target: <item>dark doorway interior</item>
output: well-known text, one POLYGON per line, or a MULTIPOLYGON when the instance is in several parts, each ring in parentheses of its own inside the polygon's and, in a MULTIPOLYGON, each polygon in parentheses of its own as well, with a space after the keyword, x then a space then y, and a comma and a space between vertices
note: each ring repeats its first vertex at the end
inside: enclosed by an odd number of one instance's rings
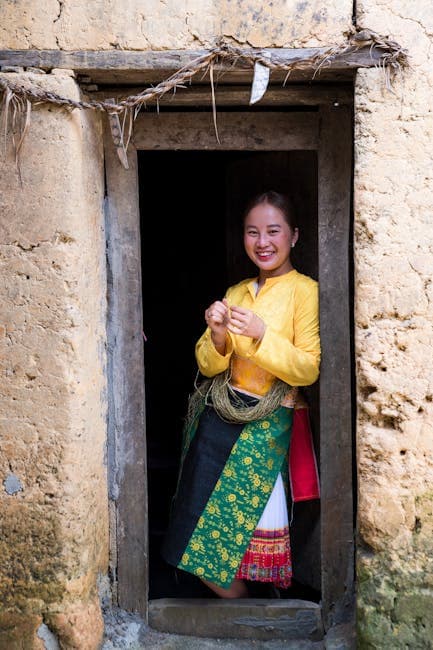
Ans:
MULTIPOLYGON (((293 256, 294 265, 300 271, 317 279, 317 157, 314 151, 268 152, 234 151, 138 151, 142 254, 143 316, 145 337, 146 427, 148 452, 150 599, 166 597, 213 597, 212 593, 195 577, 169 566, 162 560, 159 551, 168 520, 170 506, 176 483, 181 447, 182 428, 188 395, 192 388, 196 372, 194 346, 204 327, 203 311, 213 300, 222 297, 227 286, 256 272, 243 252, 241 221, 243 206, 252 195, 270 189, 291 193, 297 210, 301 236, 293 256)), ((283 593, 283 597, 320 600, 319 502, 295 504, 292 543, 295 585, 283 593)), ((306 389, 317 455, 319 453, 318 384, 306 389)))

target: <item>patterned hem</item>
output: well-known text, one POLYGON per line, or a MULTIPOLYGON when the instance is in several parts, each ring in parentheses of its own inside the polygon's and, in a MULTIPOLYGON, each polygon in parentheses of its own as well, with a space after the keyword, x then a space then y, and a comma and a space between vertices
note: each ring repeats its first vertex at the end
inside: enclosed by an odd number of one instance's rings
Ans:
POLYGON ((236 578, 262 582, 273 582, 277 587, 286 588, 291 587, 292 569, 289 528, 285 527, 277 530, 264 530, 256 529, 236 574, 236 578))

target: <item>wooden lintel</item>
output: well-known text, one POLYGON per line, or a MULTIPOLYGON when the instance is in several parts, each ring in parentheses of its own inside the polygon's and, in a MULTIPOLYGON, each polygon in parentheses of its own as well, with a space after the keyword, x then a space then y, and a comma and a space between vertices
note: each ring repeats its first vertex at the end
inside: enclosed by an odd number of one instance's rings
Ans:
MULTIPOLYGON (((293 84, 269 86, 262 99, 258 102, 257 106, 318 106, 324 104, 353 104, 353 89, 347 85, 319 84, 313 85, 293 84)), ((186 109, 200 107, 212 108, 212 97, 209 84, 201 85, 193 85, 186 88, 181 88, 162 96, 159 100, 160 108, 182 107, 186 109)), ((215 98, 217 107, 248 106, 250 101, 251 89, 250 85, 218 85, 215 89, 215 98)), ((127 96, 134 96, 143 91, 143 86, 133 87, 122 87, 120 94, 118 87, 112 86, 104 88, 98 92, 92 92, 90 96, 94 99, 104 100, 108 98, 115 97, 119 100, 127 96)), ((156 102, 152 102, 153 107, 156 102)))
POLYGON ((318 141, 318 116, 316 112, 273 112, 255 114, 254 121, 248 120, 248 114, 241 112, 223 112, 217 115, 218 139, 214 127, 212 112, 186 113, 181 111, 168 113, 163 116, 153 113, 140 113, 137 117, 131 142, 137 150, 211 150, 272 151, 316 150, 318 141))
MULTIPOLYGON (((190 65, 198 58, 209 53, 209 50, 178 50, 144 51, 110 50, 91 51, 87 50, 75 51, 51 50, 10 50, 0 50, 0 67, 10 66, 33 67, 48 71, 54 68, 70 69, 81 75, 87 75, 94 83, 113 82, 119 83, 119 74, 140 74, 140 78, 153 80, 156 72, 159 78, 163 78, 185 66, 190 65)), ((341 71, 353 71, 361 67, 373 67, 379 63, 382 55, 380 49, 367 47, 343 54, 336 54, 328 59, 325 65, 318 72, 313 65, 296 72, 310 78, 316 73, 320 77, 341 71)), ((266 48, 259 52, 286 64, 295 63, 326 53, 326 48, 308 48, 298 49, 276 48, 266 48)), ((235 65, 220 63, 215 66, 215 72, 227 74, 235 79, 252 71, 251 63, 240 58, 235 65)), ((284 70, 278 73, 284 77, 286 73, 284 70)))

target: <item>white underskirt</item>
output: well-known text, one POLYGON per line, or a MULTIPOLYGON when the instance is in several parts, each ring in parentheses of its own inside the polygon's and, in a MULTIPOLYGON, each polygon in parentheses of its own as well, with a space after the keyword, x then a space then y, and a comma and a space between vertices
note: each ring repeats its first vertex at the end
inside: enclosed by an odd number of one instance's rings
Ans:
POLYGON ((282 478, 281 473, 279 473, 272 492, 256 528, 263 530, 276 530, 288 527, 288 516, 286 495, 282 478))

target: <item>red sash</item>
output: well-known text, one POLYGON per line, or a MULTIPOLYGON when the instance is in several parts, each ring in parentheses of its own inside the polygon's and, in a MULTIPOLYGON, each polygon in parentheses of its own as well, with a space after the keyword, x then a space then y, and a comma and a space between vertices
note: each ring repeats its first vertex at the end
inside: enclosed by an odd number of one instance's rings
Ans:
POLYGON ((319 477, 310 424, 308 408, 294 408, 294 415, 289 453, 289 475, 292 498, 293 502, 297 502, 307 500, 320 498, 320 492, 319 477))

